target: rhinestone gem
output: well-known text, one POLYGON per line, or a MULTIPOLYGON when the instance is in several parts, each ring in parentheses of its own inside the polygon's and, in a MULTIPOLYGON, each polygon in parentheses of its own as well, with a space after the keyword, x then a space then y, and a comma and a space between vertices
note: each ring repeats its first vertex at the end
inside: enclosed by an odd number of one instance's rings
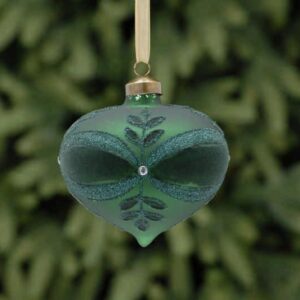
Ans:
POLYGON ((145 166, 140 166, 138 169, 138 174, 141 176, 146 176, 148 173, 148 168, 145 166))

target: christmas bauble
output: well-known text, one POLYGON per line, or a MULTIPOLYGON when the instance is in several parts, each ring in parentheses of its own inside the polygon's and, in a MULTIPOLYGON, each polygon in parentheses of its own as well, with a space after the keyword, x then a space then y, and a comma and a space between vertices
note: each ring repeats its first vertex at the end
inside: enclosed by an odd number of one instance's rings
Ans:
POLYGON ((208 116, 189 107, 174 105, 161 105, 159 93, 149 93, 139 94, 127 95, 124 105, 97 110, 82 117, 72 125, 65 135, 60 150, 59 159, 61 171, 69 191, 80 203, 93 213, 104 218, 109 222, 134 235, 141 246, 146 246, 151 243, 156 236, 165 231, 177 223, 187 218, 213 198, 222 184, 229 162, 229 154, 227 144, 222 131, 208 116))

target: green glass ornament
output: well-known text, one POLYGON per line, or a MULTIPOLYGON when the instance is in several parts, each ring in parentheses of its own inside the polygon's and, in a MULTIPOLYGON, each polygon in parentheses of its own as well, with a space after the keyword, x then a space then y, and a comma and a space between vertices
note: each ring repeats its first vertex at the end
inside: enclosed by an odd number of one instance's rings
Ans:
POLYGON ((64 136, 59 155, 60 168, 69 192, 91 212, 135 236, 141 246, 148 246, 156 236, 188 217, 211 200, 220 188, 228 167, 229 155, 227 144, 222 131, 208 116, 189 107, 176 105, 162 105, 160 101, 160 87, 158 82, 143 78, 127 85, 127 96, 124 105, 97 110, 82 117, 71 126, 64 136))

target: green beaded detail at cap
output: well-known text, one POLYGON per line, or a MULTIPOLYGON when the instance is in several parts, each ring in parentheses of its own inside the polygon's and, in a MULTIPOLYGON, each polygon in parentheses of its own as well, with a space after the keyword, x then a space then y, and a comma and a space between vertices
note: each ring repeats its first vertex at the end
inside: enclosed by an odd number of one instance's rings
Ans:
POLYGON ((159 104, 160 102, 160 95, 156 94, 139 94, 137 95, 131 95, 126 97, 126 99, 125 104, 138 105, 150 105, 159 104))

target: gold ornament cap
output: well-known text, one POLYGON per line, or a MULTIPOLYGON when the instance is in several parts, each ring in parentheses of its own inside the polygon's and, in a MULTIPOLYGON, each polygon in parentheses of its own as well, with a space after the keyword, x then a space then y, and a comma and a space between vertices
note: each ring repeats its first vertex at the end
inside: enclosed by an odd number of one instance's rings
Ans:
POLYGON ((161 95, 162 93, 162 89, 161 82, 155 80, 147 76, 139 76, 126 84, 125 89, 126 87, 126 96, 130 96, 142 94, 157 94, 161 95))

